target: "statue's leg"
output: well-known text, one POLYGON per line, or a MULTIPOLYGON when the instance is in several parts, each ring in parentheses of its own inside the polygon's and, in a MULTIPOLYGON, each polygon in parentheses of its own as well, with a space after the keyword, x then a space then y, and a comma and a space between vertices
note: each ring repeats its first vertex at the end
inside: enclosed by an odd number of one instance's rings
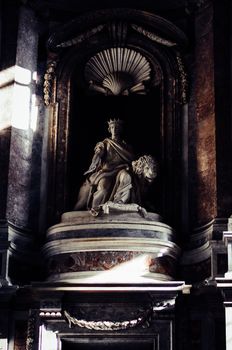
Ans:
POLYGON ((132 181, 131 176, 125 169, 121 170, 117 177, 115 185, 113 192, 113 196, 111 196, 110 200, 116 203, 130 203, 130 198, 132 186, 132 181))
POLYGON ((100 205, 103 204, 109 199, 111 187, 111 179, 109 178, 102 178, 99 182, 97 186, 97 189, 93 196, 92 204, 92 208, 96 208, 100 205))
POLYGON ((79 192, 78 196, 77 201, 74 207, 74 210, 79 210, 83 209, 86 210, 87 208, 87 204, 91 188, 90 184, 87 180, 81 187, 79 191, 79 192))

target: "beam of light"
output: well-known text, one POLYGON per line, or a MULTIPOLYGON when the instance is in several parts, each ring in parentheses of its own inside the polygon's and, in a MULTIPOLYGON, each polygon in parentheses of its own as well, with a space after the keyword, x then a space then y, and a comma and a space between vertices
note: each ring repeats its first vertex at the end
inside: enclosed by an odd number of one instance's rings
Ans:
POLYGON ((38 109, 37 101, 36 96, 35 94, 32 94, 31 101, 31 110, 30 123, 30 127, 33 131, 34 132, 36 131, 37 125, 38 109))
POLYGON ((32 79, 32 75, 31 71, 27 69, 16 65, 15 68, 15 82, 22 85, 30 85, 32 79))
POLYGON ((33 84, 35 84, 37 80, 37 71, 32 72, 25 68, 16 65, 4 70, 0 72, 0 92, 1 90, 0 99, 1 110, 0 123, 0 131, 11 126, 21 130, 26 130, 31 129, 32 131, 36 131, 37 123, 38 111, 38 107, 36 99, 36 95, 32 93, 33 84))
POLYGON ((86 283, 92 283, 94 282, 97 283, 103 282, 112 283, 125 283, 147 282, 156 281, 151 276, 149 270, 149 263, 150 257, 146 254, 144 254, 134 258, 131 260, 120 264, 114 267, 109 270, 100 272, 98 270, 95 275, 90 277, 84 277, 86 283))
POLYGON ((36 71, 35 70, 32 74, 32 77, 33 81, 37 82, 38 78, 38 76, 36 71))
POLYGON ((33 73, 29 70, 18 66, 16 66, 15 71, 15 75, 14 98, 13 102, 12 125, 14 128, 25 130, 30 129, 35 132, 37 127, 38 107, 37 103, 36 94, 32 94, 31 89, 31 85, 32 81, 37 82, 37 73, 35 70, 33 73))
POLYGON ((30 102, 31 94, 30 87, 22 85, 15 84, 14 89, 13 103, 12 118, 12 126, 18 129, 26 130, 29 128, 30 124, 30 102))
POLYGON ((25 130, 29 129, 30 125, 30 116, 31 90, 30 86, 32 77, 31 71, 22 67, 16 66, 15 69, 15 81, 13 101, 12 122, 12 126, 18 129, 25 130))
POLYGON ((8 343, 6 338, 2 338, 1 340, 0 338, 0 350, 7 350, 8 348, 8 343))
POLYGON ((36 95, 31 93, 31 84, 37 83, 37 73, 35 70, 32 74, 30 70, 29 70, 19 66, 13 66, 4 70, 0 71, 0 104, 1 108, 0 121, 0 131, 12 126, 18 129, 25 130, 30 129, 35 132, 37 127, 38 109, 38 105, 36 95))
POLYGON ((226 310, 226 348, 228 349, 232 349, 232 307, 226 307, 225 312, 226 310))
POLYGON ((39 350, 57 350, 58 346, 57 348, 58 342, 57 333, 52 331, 47 330, 44 325, 41 325, 40 328, 40 339, 39 350))
POLYGON ((12 108, 13 92, 13 87, 15 79, 15 66, 0 71, 0 104, 1 108, 0 119, 0 131, 4 129, 9 128, 11 125, 12 108))

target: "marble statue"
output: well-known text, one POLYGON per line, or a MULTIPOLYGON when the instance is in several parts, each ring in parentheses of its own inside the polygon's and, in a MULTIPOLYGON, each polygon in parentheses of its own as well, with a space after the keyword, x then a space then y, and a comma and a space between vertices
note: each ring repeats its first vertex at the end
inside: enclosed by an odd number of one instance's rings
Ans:
POLYGON ((83 174, 87 176, 86 180, 80 189, 76 205, 75 204, 74 210, 89 209, 97 207, 109 200, 117 175, 119 171, 128 167, 134 159, 134 155, 131 146, 126 143, 122 138, 123 126, 123 121, 118 119, 108 120, 108 130, 111 136, 96 144, 91 164, 88 170, 83 174))
POLYGON ((89 169, 84 174, 88 176, 80 189, 77 202, 74 208, 76 210, 89 209, 93 215, 97 216, 100 212, 109 213, 110 209, 121 211, 139 212, 142 216, 146 215, 145 203, 144 200, 146 191, 157 175, 157 162, 151 155, 145 155, 135 160, 131 147, 126 144, 121 138, 123 121, 114 119, 109 121, 109 130, 111 137, 99 142, 95 147, 95 152, 89 169))

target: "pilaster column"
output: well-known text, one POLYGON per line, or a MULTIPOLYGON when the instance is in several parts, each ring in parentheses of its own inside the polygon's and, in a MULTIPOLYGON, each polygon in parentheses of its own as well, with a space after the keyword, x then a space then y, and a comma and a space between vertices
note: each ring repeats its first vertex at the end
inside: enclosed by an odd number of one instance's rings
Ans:
POLYGON ((37 124, 35 93, 36 76, 37 66, 38 32, 36 16, 32 10, 23 6, 20 11, 15 70, 15 76, 13 98, 13 103, 11 121, 12 129, 11 136, 10 159, 8 185, 8 219, 13 225, 22 229, 29 229, 33 227, 36 215, 32 215, 33 211, 32 209, 36 204, 36 184, 34 174, 34 168, 39 165, 33 163, 33 155, 35 147, 33 143, 37 124))
POLYGON ((31 8, 24 6, 20 6, 15 67, 14 65, 13 69, 14 73, 11 115, 11 132, 9 165, 7 203, 7 218, 9 225, 9 229, 10 251, 11 255, 10 262, 11 278, 16 281, 21 280, 27 281, 31 279, 30 275, 35 275, 35 264, 39 262, 35 253, 39 247, 35 243, 35 236, 38 231, 40 199, 40 182, 41 160, 42 136, 38 131, 39 120, 36 91, 37 64, 39 31, 37 18, 35 13, 31 8), (28 270, 28 274, 24 273, 28 270))

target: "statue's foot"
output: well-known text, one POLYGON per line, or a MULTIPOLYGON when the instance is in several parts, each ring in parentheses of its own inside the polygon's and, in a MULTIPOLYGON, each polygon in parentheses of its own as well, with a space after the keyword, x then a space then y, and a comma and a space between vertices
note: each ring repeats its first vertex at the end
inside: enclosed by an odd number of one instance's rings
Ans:
POLYGON ((147 212, 145 208, 139 206, 138 209, 139 214, 143 217, 146 218, 147 216, 147 212))
POLYGON ((100 212, 100 208, 91 208, 89 211, 92 216, 97 217, 98 216, 100 212))

